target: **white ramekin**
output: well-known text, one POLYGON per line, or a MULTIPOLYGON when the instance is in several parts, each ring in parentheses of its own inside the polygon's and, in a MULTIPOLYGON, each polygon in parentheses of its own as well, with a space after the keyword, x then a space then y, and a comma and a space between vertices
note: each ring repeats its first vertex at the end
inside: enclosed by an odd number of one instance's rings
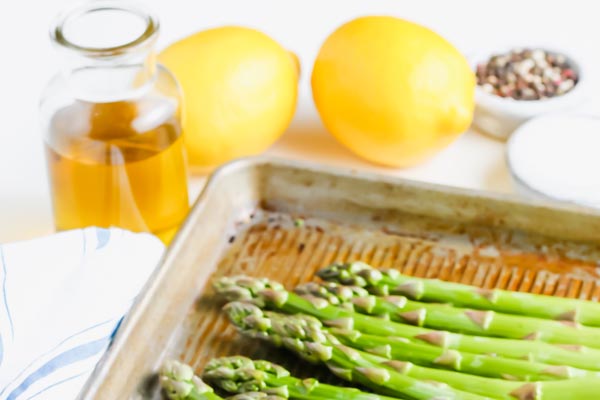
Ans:
MULTIPOLYGON (((517 100, 510 98, 505 98, 486 92, 477 84, 475 94, 476 106, 473 124, 477 128, 485 133, 501 139, 506 140, 516 128, 526 121, 534 117, 548 113, 573 111, 586 100, 587 76, 582 64, 576 61, 569 53, 562 50, 546 46, 530 46, 526 48, 536 49, 540 48, 551 53, 564 55, 572 67, 578 74, 578 81, 574 88, 562 95, 548 99, 538 100, 517 100)), ((506 54, 518 46, 499 49, 469 58, 474 72, 478 64, 485 62, 492 56, 496 54, 506 54)), ((517 47, 524 48, 522 45, 517 47)))
POLYGON ((594 176, 600 165, 596 156, 597 150, 600 146, 600 116, 578 113, 558 113, 534 118, 517 128, 508 141, 506 147, 506 162, 515 190, 519 194, 536 200, 565 202, 587 207, 600 208, 600 182, 594 176))

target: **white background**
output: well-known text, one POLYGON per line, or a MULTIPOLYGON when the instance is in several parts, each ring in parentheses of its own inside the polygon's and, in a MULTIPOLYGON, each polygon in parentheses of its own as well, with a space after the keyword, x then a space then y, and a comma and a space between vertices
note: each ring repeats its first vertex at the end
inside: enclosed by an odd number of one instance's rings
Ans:
MULTIPOLYGON (((407 18, 432 28, 450 40, 467 55, 509 45, 546 44, 568 49, 579 55, 591 73, 591 84, 600 89, 595 73, 600 73, 600 24, 596 2, 583 0, 557 1, 478 1, 328 0, 145 0, 159 16, 162 23, 160 46, 198 30, 226 24, 244 25, 262 30, 299 55, 303 69, 300 84, 300 100, 296 118, 286 134, 267 154, 315 161, 346 167, 376 170, 391 175, 464 187, 505 192, 513 191, 504 161, 504 144, 473 131, 468 132, 452 146, 427 163, 411 169, 397 170, 374 167, 358 159, 329 137, 318 120, 310 95, 309 76, 313 61, 321 43, 331 31, 347 20, 365 14, 386 14, 407 18)), ((51 232, 53 228, 37 109, 40 94, 45 84, 58 69, 58 56, 51 47, 47 33, 52 16, 71 1, 63 0, 1 0, 0 5, 0 175, 0 242, 28 238, 51 232)), ((193 180, 193 194, 197 193, 203 178, 196 176, 193 180)))

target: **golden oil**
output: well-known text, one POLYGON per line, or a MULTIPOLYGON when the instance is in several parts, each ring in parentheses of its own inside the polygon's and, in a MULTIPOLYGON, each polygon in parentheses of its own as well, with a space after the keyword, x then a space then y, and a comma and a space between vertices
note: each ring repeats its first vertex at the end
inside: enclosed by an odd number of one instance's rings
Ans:
POLYGON ((78 101, 57 111, 51 119, 46 138, 46 147, 50 184, 57 229, 69 229, 90 226, 108 227, 116 226, 139 232, 153 232, 167 243, 187 213, 189 205, 188 200, 186 162, 177 107, 172 105, 168 99, 147 98, 137 101, 120 101, 105 103, 78 101))

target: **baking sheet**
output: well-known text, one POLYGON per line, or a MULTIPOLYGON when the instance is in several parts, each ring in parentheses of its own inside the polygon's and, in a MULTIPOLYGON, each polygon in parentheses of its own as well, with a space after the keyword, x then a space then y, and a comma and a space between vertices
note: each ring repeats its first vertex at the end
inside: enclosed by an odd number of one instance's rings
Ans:
POLYGON ((378 267, 396 268, 407 274, 448 280, 482 286, 597 300, 600 295, 598 259, 600 255, 600 215, 592 210, 555 204, 526 202, 511 197, 480 193, 286 161, 251 159, 236 162, 221 169, 210 181, 164 259, 120 330, 111 349, 96 370, 81 396, 85 399, 126 399, 159 398, 154 373, 164 358, 176 357, 200 370, 211 357, 238 354, 279 362, 301 376, 323 374, 323 370, 303 363, 289 354, 237 334, 219 310, 223 303, 213 295, 210 282, 215 276, 241 274, 270 277, 283 283, 289 288, 312 278, 316 270, 334 261, 362 260, 378 267))

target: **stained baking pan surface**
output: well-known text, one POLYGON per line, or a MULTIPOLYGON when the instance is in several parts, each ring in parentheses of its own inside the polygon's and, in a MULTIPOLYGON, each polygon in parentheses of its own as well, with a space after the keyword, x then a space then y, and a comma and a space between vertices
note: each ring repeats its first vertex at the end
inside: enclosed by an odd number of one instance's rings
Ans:
POLYGON ((215 298, 209 282, 216 276, 242 274, 273 278, 292 288, 299 283, 313 279, 316 270, 334 261, 363 260, 377 267, 395 268, 409 275, 441 279, 480 286, 597 300, 600 295, 599 273, 600 247, 600 214, 589 209, 545 203, 526 202, 510 197, 456 189, 292 162, 264 159, 248 159, 235 162, 220 169, 210 180, 171 247, 122 326, 111 348, 97 368, 81 395, 82 399, 159 399, 154 372, 165 358, 174 356, 200 370, 211 357, 240 354, 279 362, 299 375, 328 376, 319 368, 300 362, 291 354, 243 337, 235 332, 219 310, 223 303, 215 298))

